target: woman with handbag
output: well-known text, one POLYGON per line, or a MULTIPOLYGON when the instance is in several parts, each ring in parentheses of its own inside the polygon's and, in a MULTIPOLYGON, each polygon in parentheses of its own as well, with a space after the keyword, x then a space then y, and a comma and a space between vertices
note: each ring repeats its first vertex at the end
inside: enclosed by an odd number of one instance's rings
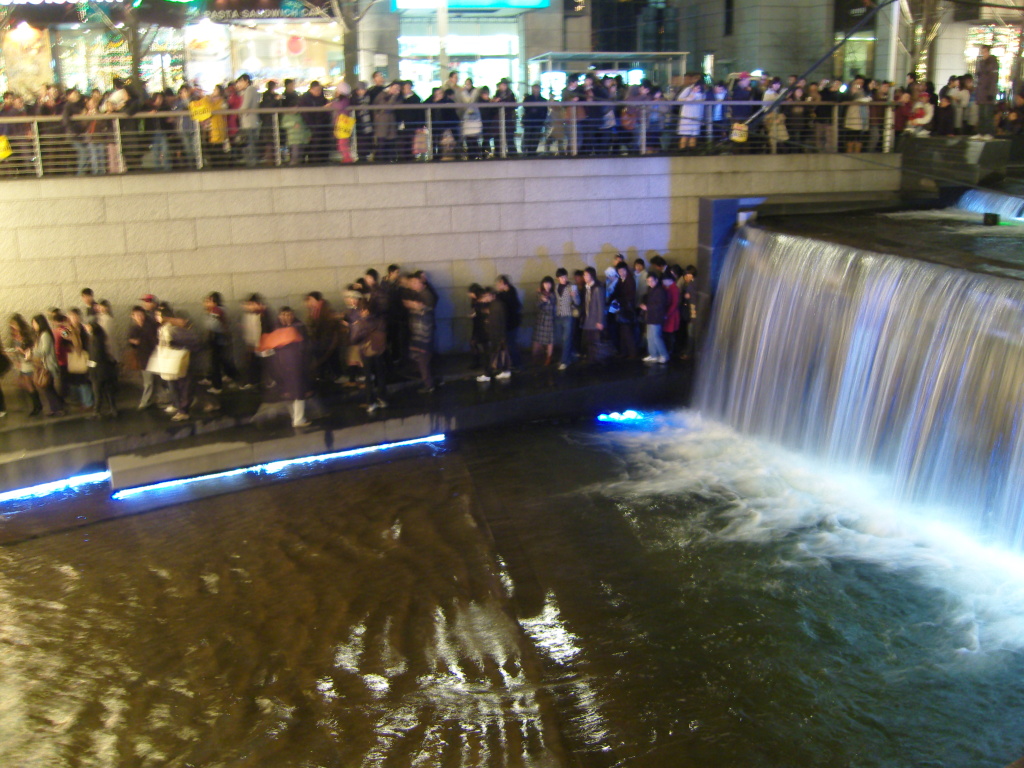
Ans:
POLYGON ((46 416, 63 416, 64 401, 59 393, 61 372, 57 361, 55 339, 45 315, 39 314, 32 319, 32 328, 35 334, 36 342, 30 353, 33 366, 33 382, 35 389, 39 392, 41 400, 45 400, 47 408, 46 416))
POLYGON ((9 327, 12 334, 14 359, 19 373, 18 382, 21 389, 26 393, 30 406, 28 416, 35 416, 41 413, 42 408, 39 394, 35 387, 33 380, 34 368, 32 358, 32 352, 34 344, 34 334, 28 324, 20 314, 13 314, 9 321, 9 327))
POLYGON ((74 392, 82 408, 92 408, 94 404, 92 387, 89 375, 89 334, 82 320, 79 309, 71 309, 67 316, 67 323, 64 327, 61 335, 65 348, 65 365, 63 370, 66 375, 66 389, 74 392))
POLYGON ((172 421, 184 421, 190 418, 188 411, 192 401, 193 387, 193 377, 190 370, 192 356, 190 347, 196 346, 196 339, 186 320, 176 317, 168 304, 162 302, 156 309, 156 319, 159 324, 158 337, 158 345, 151 358, 149 368, 157 373, 167 382, 171 396, 171 403, 166 410, 172 414, 172 421))

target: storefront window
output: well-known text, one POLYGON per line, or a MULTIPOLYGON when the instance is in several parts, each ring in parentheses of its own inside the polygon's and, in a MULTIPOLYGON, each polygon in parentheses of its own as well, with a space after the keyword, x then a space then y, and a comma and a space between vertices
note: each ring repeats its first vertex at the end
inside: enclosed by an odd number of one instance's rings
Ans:
MULTIPOLYGON (((857 75, 862 75, 869 78, 873 77, 875 41, 873 37, 853 37, 837 50, 833 56, 833 78, 847 82, 857 75)), ((843 35, 837 35, 837 42, 842 39, 843 35)))
MULTIPOLYGON (((460 82, 467 77, 472 78, 477 88, 486 85, 493 91, 497 82, 504 77, 510 80, 518 98, 523 96, 521 82, 520 40, 517 19, 511 18, 492 24, 453 22, 446 40, 450 69, 458 71, 460 82)), ((402 34, 399 38, 399 78, 413 81, 415 91, 422 97, 428 97, 432 87, 438 85, 448 74, 441 72, 439 63, 440 43, 432 24, 423 20, 403 19, 402 34)))
POLYGON ((243 72, 250 74, 255 80, 293 78, 303 84, 315 79, 330 83, 341 79, 344 65, 343 50, 339 27, 333 23, 318 21, 296 22, 280 20, 252 21, 235 24, 219 24, 205 20, 187 26, 185 32, 189 76, 206 88, 226 81, 243 72))
MULTIPOLYGON (((122 36, 106 28, 74 26, 57 29, 55 53, 59 78, 62 83, 85 90, 93 88, 110 90, 114 77, 131 77, 131 55, 127 44, 122 36)), ((184 42, 182 31, 170 28, 159 28, 140 63, 141 76, 150 93, 169 87, 176 88, 185 78, 184 42)))

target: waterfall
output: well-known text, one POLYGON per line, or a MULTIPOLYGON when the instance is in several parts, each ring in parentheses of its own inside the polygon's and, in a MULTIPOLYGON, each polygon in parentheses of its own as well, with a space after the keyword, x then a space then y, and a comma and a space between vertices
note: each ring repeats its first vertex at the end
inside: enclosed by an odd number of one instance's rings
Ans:
POLYGON ((956 207, 962 210, 980 213, 998 213, 1002 218, 1013 219, 1024 219, 1024 199, 1002 193, 986 190, 968 190, 961 197, 957 203, 956 207))
POLYGON ((720 282, 698 384, 697 407, 743 431, 822 456, 841 466, 867 470, 890 478, 895 494, 910 501, 940 504, 985 537, 1018 549, 1024 544, 1024 332, 1024 283, 819 241, 746 227, 735 238, 720 282))

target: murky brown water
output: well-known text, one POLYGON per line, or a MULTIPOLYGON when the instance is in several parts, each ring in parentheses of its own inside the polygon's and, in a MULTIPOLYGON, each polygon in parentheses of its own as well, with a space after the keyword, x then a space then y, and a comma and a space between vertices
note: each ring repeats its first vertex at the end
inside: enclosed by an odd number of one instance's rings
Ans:
POLYGON ((325 476, 202 501, 27 542, 0 551, 0 764, 7 766, 116 766, 564 765, 564 752, 546 705, 536 658, 511 614, 492 548, 470 513, 470 482, 450 455, 325 476))
MULTIPOLYGON (((499 429, 462 438, 436 454, 252 489, 0 546, 0 768, 160 767, 350 768, 539 766, 577 768, 1001 767, 1019 756, 1024 697, 1011 682, 1024 676, 1024 587, 1020 579, 904 528, 893 519, 781 452, 684 413, 620 432, 583 424, 499 429)), ((110 503, 94 492, 85 506, 110 503)))

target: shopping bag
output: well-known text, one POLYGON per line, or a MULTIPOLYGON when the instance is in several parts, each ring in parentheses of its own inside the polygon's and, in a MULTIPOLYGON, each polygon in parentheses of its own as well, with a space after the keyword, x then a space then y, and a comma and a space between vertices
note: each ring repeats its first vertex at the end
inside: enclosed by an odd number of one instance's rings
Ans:
POLYGON ((731 127, 730 140, 736 143, 744 143, 748 140, 749 132, 749 128, 747 124, 743 123, 733 123, 731 127))
POLYGON ((187 374, 190 361, 190 350, 163 346, 159 346, 151 356, 146 370, 155 374, 167 381, 174 381, 182 378, 187 374))
POLYGON ((13 152, 8 137, 5 135, 0 135, 0 161, 4 160, 11 156, 13 152))
POLYGON ((335 123, 334 132, 335 138, 340 139, 346 139, 351 137, 356 122, 354 116, 343 114, 339 114, 335 123))
POLYGON ((201 123, 209 120, 212 116, 212 111, 207 103, 203 100, 191 101, 189 107, 192 119, 197 123, 201 123))

